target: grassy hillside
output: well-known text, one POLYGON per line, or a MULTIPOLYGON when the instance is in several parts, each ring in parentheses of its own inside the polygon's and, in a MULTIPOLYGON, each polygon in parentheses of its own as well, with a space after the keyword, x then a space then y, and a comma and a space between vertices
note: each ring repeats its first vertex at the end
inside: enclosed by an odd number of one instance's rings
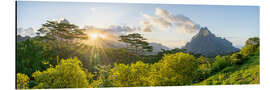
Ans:
POLYGON ((205 80, 194 85, 221 85, 242 84, 258 84, 260 83, 259 62, 259 53, 256 54, 250 55, 249 54, 247 61, 242 65, 237 65, 229 66, 225 68, 219 72, 211 76, 205 80))

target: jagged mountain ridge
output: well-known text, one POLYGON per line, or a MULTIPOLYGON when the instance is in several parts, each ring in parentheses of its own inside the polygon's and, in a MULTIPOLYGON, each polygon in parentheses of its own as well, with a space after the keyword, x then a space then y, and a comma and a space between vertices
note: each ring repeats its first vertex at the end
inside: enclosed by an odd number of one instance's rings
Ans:
POLYGON ((225 39, 226 38, 217 37, 212 33, 205 27, 206 28, 201 28, 199 32, 194 36, 192 37, 191 41, 186 44, 183 48, 186 49, 187 52, 191 52, 197 54, 201 54, 205 56, 212 57, 216 56, 217 55, 221 55, 223 54, 235 52, 239 50, 239 49, 234 47, 231 42, 225 39))

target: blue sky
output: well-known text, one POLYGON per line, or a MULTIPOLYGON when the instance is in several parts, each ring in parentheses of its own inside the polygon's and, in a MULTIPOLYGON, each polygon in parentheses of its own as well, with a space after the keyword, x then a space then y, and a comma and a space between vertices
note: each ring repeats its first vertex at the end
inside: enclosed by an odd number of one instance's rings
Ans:
MULTIPOLYGON (((72 23, 82 27, 86 25, 89 25, 101 28, 110 26, 111 25, 124 25, 136 27, 141 27, 143 26, 139 23, 143 20, 147 20, 150 22, 152 20, 146 19, 144 15, 148 15, 152 17, 157 17, 156 13, 158 8, 168 12, 173 16, 182 15, 187 17, 195 23, 203 27, 208 27, 209 30, 218 36, 224 37, 233 43, 237 47, 243 46, 245 41, 250 37, 259 36, 259 6, 227 6, 191 5, 169 4, 128 4, 106 3, 97 3, 77 2, 79 3, 71 2, 35 2, 19 1, 17 4, 17 27, 26 29, 31 27, 35 30, 41 27, 41 24, 45 23, 48 20, 54 19, 65 18, 72 23)), ((176 27, 171 26, 171 28, 161 28, 157 25, 152 23, 152 32, 139 32, 141 33, 152 42, 156 42, 160 43, 169 47, 180 47, 190 40, 192 36, 197 33, 188 33, 178 32, 176 27)))

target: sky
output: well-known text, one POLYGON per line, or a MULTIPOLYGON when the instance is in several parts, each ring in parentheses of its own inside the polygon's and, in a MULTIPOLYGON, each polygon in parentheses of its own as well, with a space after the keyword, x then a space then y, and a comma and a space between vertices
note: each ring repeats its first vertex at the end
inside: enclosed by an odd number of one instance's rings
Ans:
POLYGON ((86 26, 91 26, 97 28, 102 28, 108 30, 116 30, 121 31, 125 33, 131 33, 136 32, 140 33, 151 42, 156 42, 171 48, 180 48, 190 41, 192 37, 196 34, 201 27, 206 27, 213 33, 217 36, 225 38, 233 43, 234 47, 240 47, 244 46, 246 40, 250 37, 259 36, 259 6, 228 6, 206 5, 193 5, 171 4, 153 4, 109 3, 75 2, 44 2, 22 1, 18 1, 17 4, 17 33, 23 35, 34 35, 33 33, 38 29, 48 20, 57 19, 67 19, 70 23, 75 24, 82 28, 86 26))

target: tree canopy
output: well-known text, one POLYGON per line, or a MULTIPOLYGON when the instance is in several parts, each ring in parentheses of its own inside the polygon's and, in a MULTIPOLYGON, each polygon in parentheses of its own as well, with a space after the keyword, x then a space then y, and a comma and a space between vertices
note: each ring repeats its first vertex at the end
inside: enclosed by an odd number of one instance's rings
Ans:
POLYGON ((28 89, 29 88, 28 85, 30 78, 26 75, 21 73, 17 73, 16 75, 16 79, 17 89, 28 89))
POLYGON ((85 39, 87 38, 86 34, 83 33, 83 30, 85 29, 79 29, 78 26, 74 25, 75 24, 71 24, 68 22, 62 22, 52 21, 48 21, 44 24, 42 24, 42 27, 37 31, 39 31, 38 34, 45 34, 45 37, 44 38, 51 40, 61 40, 65 41, 75 39, 85 39))
POLYGON ((130 49, 135 50, 136 55, 137 54, 140 54, 141 52, 141 54, 146 51, 148 52, 152 52, 153 48, 153 47, 149 45, 150 44, 145 41, 146 40, 141 34, 137 33, 131 33, 133 34, 124 35, 120 36, 120 40, 118 40, 127 44, 127 48, 130 49))
MULTIPOLYGON (((60 63, 54 67, 51 67, 44 71, 37 71, 33 73, 33 78, 34 76, 35 81, 39 82, 39 84, 33 88, 85 88, 89 87, 88 79, 87 79, 89 75, 88 75, 87 71, 82 68, 82 65, 80 61, 76 58, 71 58, 66 60, 62 59, 60 63)), ((91 77, 91 74, 90 75, 91 77)))

